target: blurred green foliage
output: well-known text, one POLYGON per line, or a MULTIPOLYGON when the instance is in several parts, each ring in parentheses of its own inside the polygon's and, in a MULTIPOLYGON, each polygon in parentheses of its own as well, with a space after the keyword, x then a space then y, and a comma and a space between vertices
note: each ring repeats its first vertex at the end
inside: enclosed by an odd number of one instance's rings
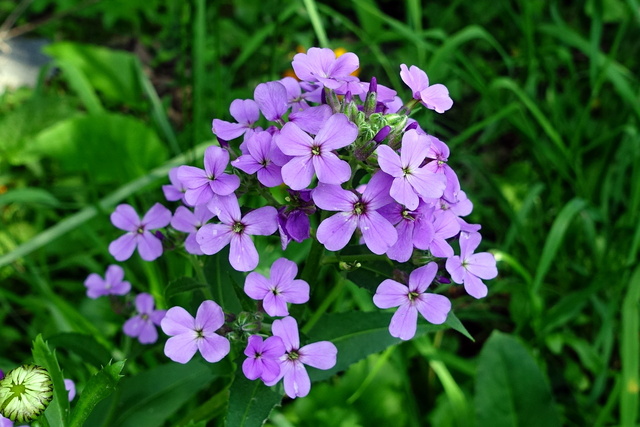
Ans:
MULTIPOLYGON (((450 144, 452 164, 476 209, 469 220, 483 225, 484 246, 498 258, 500 276, 490 283, 490 296, 478 302, 451 289, 454 310, 475 339, 474 343, 455 331, 441 331, 372 355, 313 388, 308 398, 286 402, 271 414, 270 425, 439 425, 531 425, 635 425, 638 421, 638 324, 640 221, 640 59, 640 6, 636 0, 423 2, 415 0, 290 1, 152 1, 1 0, 0 22, 24 2, 26 6, 8 32, 48 38, 54 43, 47 50, 59 72, 51 76, 42 72, 38 86, 5 91, 0 97, 0 366, 6 370, 29 358, 31 342, 40 332, 54 349, 66 376, 84 385, 112 358, 128 357, 121 395, 134 396, 138 387, 154 383, 153 371, 180 377, 179 367, 162 366, 161 348, 146 349, 118 333, 131 301, 122 306, 106 300, 86 300, 82 283, 89 272, 102 272, 111 259, 106 248, 116 234, 108 222, 109 208, 123 199, 139 208, 161 199, 159 187, 167 178, 150 172, 178 153, 194 160, 193 148, 211 140, 210 120, 227 117, 231 100, 252 97, 255 84, 283 76, 296 49, 315 46, 325 33, 331 48, 342 47, 359 55, 363 80, 372 77, 408 96, 398 76, 399 64, 417 65, 426 70, 432 82, 446 84, 456 104, 442 117, 420 112, 414 116, 431 132, 450 144), (90 335, 86 346, 68 346, 64 334, 90 335), (47 232, 69 217, 63 238, 47 232), (21 245, 30 245, 23 255, 12 256, 21 245)), ((165 403, 162 382, 147 406, 119 408, 107 398, 99 407, 111 419, 151 408, 171 408, 157 416, 155 424, 188 425, 223 415, 223 399, 212 391, 223 382, 224 374, 198 366, 204 372, 184 380, 190 394, 165 403)), ((168 257, 163 263, 150 265, 134 260, 125 264, 126 275, 138 291, 164 289, 161 277, 184 276, 184 260, 168 257)), ((316 308, 330 296, 329 312, 371 311, 370 294, 347 280, 337 296, 320 289, 309 304, 316 308)))

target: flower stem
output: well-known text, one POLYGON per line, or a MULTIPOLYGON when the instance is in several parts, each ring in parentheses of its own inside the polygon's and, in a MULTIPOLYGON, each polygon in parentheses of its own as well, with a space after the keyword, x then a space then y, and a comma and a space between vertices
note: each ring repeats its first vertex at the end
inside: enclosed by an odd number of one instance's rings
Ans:
POLYGON ((323 301, 321 304, 301 330, 303 333, 307 334, 327 310, 332 303, 340 296, 346 283, 346 279, 339 275, 340 278, 327 297, 323 301))

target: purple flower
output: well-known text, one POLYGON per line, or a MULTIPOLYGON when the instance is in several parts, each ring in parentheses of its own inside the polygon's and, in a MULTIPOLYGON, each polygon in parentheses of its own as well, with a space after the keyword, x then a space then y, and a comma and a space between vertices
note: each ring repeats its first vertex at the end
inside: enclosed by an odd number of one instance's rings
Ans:
POLYGON ((87 288, 87 297, 94 299, 106 295, 125 295, 131 290, 131 284, 127 281, 123 281, 124 277, 124 270, 119 265, 110 265, 106 271, 104 279, 95 273, 90 274, 85 281, 84 284, 87 288))
POLYGON ((312 138, 295 124, 290 122, 284 125, 279 135, 276 136, 276 143, 283 153, 294 157, 282 167, 282 176, 285 183, 294 190, 300 190, 306 188, 310 184, 315 171, 320 182, 328 184, 341 184, 350 178, 351 170, 347 162, 341 160, 331 151, 345 147, 354 142, 358 134, 358 129, 356 125, 350 122, 344 114, 333 114, 325 123, 316 136, 312 138))
POLYGON ((469 233, 462 232, 459 239, 461 256, 453 256, 447 259, 445 266, 451 277, 454 282, 459 284, 463 284, 467 293, 477 299, 485 297, 488 292, 486 285, 480 279, 490 280, 497 276, 496 260, 492 254, 487 252, 475 253, 474 252, 481 242, 481 235, 476 232, 469 233))
POLYGON ((332 50, 327 48, 320 48, 312 47, 305 53, 296 54, 293 59, 292 67, 297 77, 301 80, 309 82, 321 82, 325 87, 336 89, 342 86, 344 79, 346 78, 359 67, 359 58, 353 53, 349 52, 344 54, 337 58, 332 50))
POLYGON ((270 121, 278 122, 282 122, 282 118, 289 109, 287 89, 285 87, 280 81, 273 81, 271 82, 261 83, 254 89, 254 98, 265 118, 270 121))
POLYGON ((325 210, 340 212, 322 221, 317 230, 317 238, 328 250, 336 251, 344 248, 357 228, 361 230, 365 244, 375 254, 384 254, 397 240, 397 233, 392 224, 379 213, 378 209, 392 202, 389 192, 391 177, 383 172, 378 172, 371 178, 362 195, 346 190, 334 185, 319 185, 313 192, 313 198, 318 207, 325 210))
POLYGON ((288 189, 289 194, 290 206, 283 206, 278 209, 278 229, 280 234, 282 247, 284 251, 292 239, 299 243, 310 237, 310 223, 309 216, 316 212, 316 207, 312 200, 311 195, 312 190, 303 190, 297 191, 288 189))
POLYGON ((254 235, 272 235, 277 229, 277 212, 274 207, 268 206, 256 209, 242 217, 237 199, 231 195, 230 197, 221 198, 218 216, 221 222, 220 224, 206 224, 196 233, 196 239, 203 253, 210 255, 217 253, 230 243, 229 263, 238 271, 251 271, 257 266, 259 259, 258 253, 253 242, 249 236, 254 235))
POLYGON ((217 146, 209 146, 206 150, 204 156, 204 170, 202 169, 190 166, 180 166, 178 170, 178 177, 183 184, 187 189, 184 197, 188 205, 195 206, 209 203, 216 195, 223 196, 227 196, 234 192, 240 185, 240 180, 237 176, 225 173, 224 171, 229 162, 229 153, 225 150, 217 146))
POLYGON ((426 73, 419 68, 412 65, 408 70, 405 64, 400 65, 401 70, 400 75, 405 84, 412 90, 412 94, 414 99, 418 100, 429 109, 434 110, 439 113, 443 113, 452 107, 453 102, 449 95, 448 89, 443 84, 437 84, 429 86, 429 81, 426 73))
POLYGON ((222 309, 215 301, 207 300, 201 303, 194 319, 184 308, 177 306, 169 309, 161 324, 162 331, 171 337, 167 341, 164 349, 165 355, 175 362, 184 364, 190 361, 198 350, 204 359, 211 363, 218 362, 230 352, 230 343, 228 339, 215 333, 224 325, 224 314, 222 309))
POLYGON ((390 247, 386 254, 391 259, 400 262, 405 262, 410 259, 414 248, 421 239, 431 242, 434 232, 432 222, 432 208, 428 208, 425 202, 421 202, 416 210, 412 211, 404 206, 397 203, 393 203, 385 206, 378 211, 395 226, 398 235, 398 239, 394 245, 390 247))
POLYGON ((281 338, 285 347, 285 353, 280 359, 280 373, 274 380, 264 382, 268 387, 277 383, 280 379, 284 378, 285 393, 291 398, 304 397, 309 393, 311 385, 309 376, 304 365, 308 365, 323 370, 331 369, 336 363, 337 349, 333 343, 326 341, 317 342, 300 347, 298 328, 296 320, 290 316, 274 321, 272 327, 273 335, 281 338))
POLYGON ((127 204, 118 205, 110 217, 113 225, 118 228, 128 232, 112 242, 109 246, 109 252, 118 261, 124 261, 130 258, 136 247, 142 259, 146 261, 153 261, 163 254, 162 241, 151 232, 152 230, 165 227, 170 223, 171 217, 171 213, 167 208, 157 202, 144 216, 141 221, 135 209, 127 204))
POLYGON ((433 220, 430 234, 419 232, 418 237, 415 241, 415 246, 420 249, 425 250, 429 250, 434 257, 448 258, 454 255, 453 249, 446 240, 454 236, 460 232, 460 225, 456 216, 451 211, 436 210, 432 216, 433 220))
POLYGON ((389 328, 390 334, 403 340, 409 340, 416 334, 418 311, 429 323, 440 324, 444 323, 451 308, 451 302, 442 295, 426 293, 427 288, 433 281, 438 269, 436 262, 431 262, 425 266, 418 268, 410 273, 408 287, 389 278, 379 285, 373 298, 374 304, 381 309, 399 307, 393 316, 389 328))
POLYGON ((297 264, 285 258, 280 258, 273 263, 270 270, 270 280, 256 272, 251 272, 246 278, 244 288, 247 295, 253 299, 258 300, 262 300, 264 309, 269 316, 287 316, 289 313, 287 307, 287 303, 303 304, 309 300, 309 284, 303 280, 295 280, 298 271, 297 264))
POLYGON ((439 139, 427 134, 427 137, 430 141, 430 146, 425 157, 435 160, 426 164, 425 167, 432 172, 438 174, 444 174, 446 181, 446 187, 444 191, 444 198, 451 202, 456 202, 458 193, 461 191, 459 180, 455 172, 447 163, 450 151, 447 145, 439 139))
POLYGON ((281 172, 281 167, 289 160, 272 141, 272 135, 266 131, 262 131, 256 133, 245 140, 245 147, 248 152, 230 163, 237 168, 248 174, 253 174, 257 172, 258 181, 267 187, 274 187, 283 183, 281 172))
POLYGON ((76 394, 76 389, 74 381, 70 379, 64 379, 65 388, 68 392, 68 397, 69 401, 73 400, 76 394))
POLYGON ((0 414, 0 427, 14 427, 14 423, 10 419, 5 417, 0 414))
POLYGON ((170 170, 168 175, 171 183, 171 185, 163 185, 162 189, 166 199, 169 201, 176 201, 181 200, 185 203, 184 194, 186 192, 186 188, 178 178, 177 171, 178 173, 178 166, 170 170))
POLYGON ((394 150, 385 144, 377 147, 378 161, 382 170, 394 177, 390 192, 391 196, 399 203, 403 204, 412 211, 417 208, 419 201, 419 196, 423 198, 438 198, 442 196, 446 185, 446 181, 443 175, 434 174, 425 167, 420 167, 429 149, 429 141, 426 136, 420 135, 417 131, 412 129, 405 133, 402 140, 401 155, 396 154, 394 150))
POLYGON ((258 105, 254 100, 249 99, 245 100, 237 99, 230 104, 230 112, 233 118, 236 119, 237 123, 232 123, 217 119, 214 119, 212 125, 212 132, 220 138, 227 141, 234 139, 248 132, 253 132, 252 126, 260 118, 260 111, 258 105))
POLYGON ((306 132, 314 135, 318 134, 320 130, 333 113, 331 107, 328 105, 324 104, 319 106, 309 107, 304 110, 293 112, 288 117, 289 121, 296 124, 301 129, 306 132))
POLYGON ((125 334, 134 338, 138 338, 139 342, 143 344, 151 344, 156 342, 158 337, 157 331, 155 325, 159 325, 166 313, 166 310, 155 310, 155 305, 153 296, 147 293, 142 293, 136 296, 135 304, 138 314, 125 322, 123 329, 125 334))
POLYGON ((196 255, 203 255, 199 245, 196 240, 196 233, 205 223, 215 216, 207 207, 206 205, 200 205, 195 207, 193 212, 187 208, 183 206, 178 207, 171 221, 171 226, 176 230, 188 233, 184 243, 186 252, 196 255))
POLYGON ((258 335, 251 335, 248 340, 248 344, 243 353, 247 356, 242 365, 242 369, 245 376, 250 380, 254 380, 259 378, 265 382, 270 382, 277 378, 280 373, 280 366, 279 359, 285 354, 285 347, 281 338, 276 336, 270 337, 263 341, 262 337, 258 335))
POLYGON ((307 103, 304 99, 302 93, 302 89, 300 84, 295 78, 291 77, 286 77, 282 79, 281 78, 280 83, 285 86, 287 93, 287 102, 290 107, 292 112, 296 112, 305 109, 309 107, 307 103))

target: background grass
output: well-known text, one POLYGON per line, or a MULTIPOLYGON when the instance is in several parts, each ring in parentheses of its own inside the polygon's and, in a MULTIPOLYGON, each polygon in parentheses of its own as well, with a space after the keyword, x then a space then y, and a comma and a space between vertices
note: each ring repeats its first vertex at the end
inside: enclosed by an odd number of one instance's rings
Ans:
MULTIPOLYGON (((251 97, 256 83, 282 77, 296 49, 320 45, 350 50, 360 56, 362 80, 372 77, 408 96, 399 78, 399 63, 425 68, 432 82, 446 84, 455 103, 445 115, 417 114, 424 128, 450 144, 452 164, 475 208, 470 220, 483 225, 484 246, 498 258, 500 276, 489 284, 490 294, 480 302, 453 291, 454 310, 475 338, 475 343, 451 330, 399 345, 352 366, 346 373, 314 387, 308 398, 286 403, 270 418, 273 425, 481 425, 485 415, 477 399, 484 391, 478 362, 493 330, 504 331, 526 345, 549 386, 563 425, 636 425, 638 417, 640 190, 640 88, 638 81, 640 50, 640 8, 636 0, 510 2, 505 0, 436 2, 370 0, 334 1, 132 1, 106 0, 79 5, 71 0, 33 0, 18 17, 8 36, 33 27, 27 35, 74 43, 58 44, 48 50, 60 71, 48 79, 46 71, 36 88, 10 90, 0 96, 0 366, 4 370, 29 358, 31 341, 40 332, 46 337, 62 332, 87 332, 114 355, 129 354, 128 373, 151 369, 161 360, 161 348, 137 347, 118 332, 124 317, 106 301, 87 301, 82 283, 89 272, 102 272, 111 259, 106 248, 116 234, 107 220, 111 207, 122 200, 141 208, 161 199, 159 188, 170 165, 194 159, 211 138, 210 120, 227 117, 231 100, 251 97), (145 149, 131 148, 143 139, 145 149)), ((181 275, 184 262, 170 258, 157 265, 131 261, 124 267, 136 290, 163 289, 162 277, 181 275)), ((370 295, 348 283, 329 311, 371 310, 370 295)), ((76 362, 64 374, 83 382, 92 370, 76 362)), ((9 16, 17 3, 0 0, 0 18, 9 16)), ((198 405, 192 403, 175 412, 178 421, 198 405)), ((78 356, 61 352, 62 362, 78 356)), ((202 392, 199 403, 211 398, 202 392)))

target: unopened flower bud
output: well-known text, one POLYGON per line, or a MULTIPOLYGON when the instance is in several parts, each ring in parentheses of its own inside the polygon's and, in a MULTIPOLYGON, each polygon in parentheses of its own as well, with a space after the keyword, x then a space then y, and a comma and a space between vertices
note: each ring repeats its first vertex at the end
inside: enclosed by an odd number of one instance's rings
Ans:
POLYGON ((23 365, 8 372, 4 378, 0 381, 0 414, 15 422, 23 423, 30 422, 40 416, 45 410, 53 398, 53 384, 50 376, 48 372, 45 368, 35 365, 23 365))
POLYGON ((376 111, 377 101, 377 81, 375 77, 372 77, 369 88, 369 90, 367 93, 364 104, 364 112, 366 117, 368 117, 376 111))

